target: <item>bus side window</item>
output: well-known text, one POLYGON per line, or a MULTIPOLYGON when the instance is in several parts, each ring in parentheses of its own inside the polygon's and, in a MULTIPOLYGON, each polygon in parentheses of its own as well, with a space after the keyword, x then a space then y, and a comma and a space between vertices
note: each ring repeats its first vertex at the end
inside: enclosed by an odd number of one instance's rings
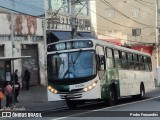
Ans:
POLYGON ((144 63, 146 72, 147 71, 149 71, 149 65, 148 58, 146 57, 144 57, 144 63))
POLYGON ((116 50, 114 50, 114 57, 115 67, 117 68, 121 68, 122 66, 121 60, 120 57, 120 51, 116 50))
POLYGON ((149 70, 152 71, 152 65, 151 58, 149 57, 147 57, 149 65, 149 70))
POLYGON ((139 66, 140 68, 138 60, 138 55, 136 54, 133 55, 134 62, 135 70, 139 70, 139 66))
POLYGON ((114 62, 113 57, 113 53, 112 49, 108 48, 106 48, 106 52, 107 56, 106 54, 107 58, 106 59, 107 63, 107 67, 110 68, 114 68, 114 62))
POLYGON ((126 52, 122 52, 122 67, 125 69, 129 69, 127 57, 127 53, 126 52))
POLYGON ((139 55, 139 62, 140 70, 144 70, 144 60, 143 56, 139 55))
POLYGON ((128 53, 128 59, 129 67, 130 69, 134 69, 133 54, 132 53, 128 53))

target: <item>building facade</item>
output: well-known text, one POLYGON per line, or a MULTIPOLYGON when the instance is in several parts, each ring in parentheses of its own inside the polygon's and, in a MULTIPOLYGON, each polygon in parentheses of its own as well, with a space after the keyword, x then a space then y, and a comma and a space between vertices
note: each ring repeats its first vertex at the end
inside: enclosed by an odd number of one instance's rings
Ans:
POLYGON ((156 43, 156 3, 157 5, 156 0, 146 0, 140 1, 136 0, 123 0, 125 1, 119 0, 114 1, 112 0, 95 0, 96 4, 96 17, 97 20, 96 33, 99 39, 101 39, 113 42, 119 42, 121 46, 122 45, 127 44, 134 47, 134 48, 138 48, 138 50, 145 51, 151 51, 149 52, 152 56, 153 66, 153 70, 155 74, 155 79, 157 79, 157 64, 160 65, 156 62, 160 60, 160 58, 157 58, 157 54, 159 55, 159 53, 157 53, 155 43, 156 43))
MULTIPOLYGON (((63 34, 62 32, 67 31, 72 31, 73 24, 75 24, 77 26, 77 30, 80 32, 90 32, 94 29, 91 28, 93 28, 91 24, 90 13, 89 9, 88 9, 90 5, 90 2, 86 1, 82 1, 82 2, 74 0, 45 0, 45 11, 46 9, 45 16, 46 30, 47 35, 51 32, 58 31, 63 34), (74 14, 75 19, 75 23, 72 22, 73 14, 74 14), (73 7, 74 4, 74 9, 73 7)), ((70 38, 65 38, 68 39, 70 38)))
MULTIPOLYGON (((31 58, 15 60, 14 63, 14 69, 16 69, 20 72, 18 72, 19 79, 21 82, 22 86, 24 86, 24 81, 22 81, 23 74, 25 69, 27 68, 31 71, 31 76, 30 85, 37 85, 41 84, 42 85, 46 85, 45 76, 44 51, 44 42, 43 35, 42 20, 31 16, 16 14, 13 15, 14 20, 13 21, 14 27, 13 34, 13 38, 12 40, 11 33, 11 15, 9 14, 0 14, 0 22, 1 20, 0 27, 0 42, 1 40, 0 49, 0 56, 3 57, 8 57, 27 56, 31 56, 31 58), (12 52, 12 43, 13 45, 13 51, 15 52, 12 52)), ((0 71, 1 81, 5 81, 4 65, 2 61, 0 67, 0 71)))
MULTIPOLYGON (((14 62, 14 68, 19 70, 18 76, 23 87, 24 84, 22 80, 24 70, 27 68, 31 71, 31 80, 30 85, 46 85, 46 46, 48 41, 53 42, 57 40, 72 39, 71 35, 72 27, 72 18, 73 12, 72 8, 73 0, 44 0, 45 18, 41 19, 26 15, 14 14, 14 21, 13 19, 14 28, 13 32, 14 36, 12 40, 11 33, 11 25, 12 23, 10 14, 0 14, 0 41, 1 41, 0 48, 0 57, 25 56, 31 56, 31 58, 16 60, 14 62), (14 40, 14 49, 13 47, 14 52, 12 52, 12 46, 14 40), (60 36, 64 36, 63 38, 60 36)), ((88 37, 93 37, 91 31, 95 31, 92 28, 90 16, 91 16, 89 9, 91 4, 87 1, 80 2, 75 2, 74 11, 76 19, 75 20, 77 27, 78 32, 82 32, 80 36, 85 38, 88 37)), ((4 63, 0 61, 0 71, 1 81, 5 81, 4 67, 4 63)))

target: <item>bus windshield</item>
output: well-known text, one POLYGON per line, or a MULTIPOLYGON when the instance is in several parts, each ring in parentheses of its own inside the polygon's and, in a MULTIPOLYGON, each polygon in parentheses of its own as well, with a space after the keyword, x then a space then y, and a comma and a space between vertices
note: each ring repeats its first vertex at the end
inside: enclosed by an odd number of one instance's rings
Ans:
POLYGON ((75 78, 79 78, 88 77, 96 74, 96 64, 95 55, 94 51, 84 51, 80 50, 78 51, 63 53, 61 53, 49 54, 47 60, 48 58, 48 68, 47 66, 48 70, 48 79, 53 80, 62 80, 75 78))

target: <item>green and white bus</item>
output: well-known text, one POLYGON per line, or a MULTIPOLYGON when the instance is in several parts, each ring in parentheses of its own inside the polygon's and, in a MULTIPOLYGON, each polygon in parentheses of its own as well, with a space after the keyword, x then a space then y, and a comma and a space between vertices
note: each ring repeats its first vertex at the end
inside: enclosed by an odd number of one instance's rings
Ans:
POLYGON ((143 99, 145 94, 155 88, 152 70, 152 66, 151 57, 149 54, 123 47, 111 44, 104 41, 93 39, 73 39, 69 40, 61 41, 53 43, 47 45, 47 70, 48 90, 47 88, 48 94, 48 101, 54 101, 65 100, 69 108, 75 107, 79 104, 85 103, 87 101, 97 101, 102 100, 107 101, 109 105, 114 105, 118 99, 128 96, 135 96, 143 99))

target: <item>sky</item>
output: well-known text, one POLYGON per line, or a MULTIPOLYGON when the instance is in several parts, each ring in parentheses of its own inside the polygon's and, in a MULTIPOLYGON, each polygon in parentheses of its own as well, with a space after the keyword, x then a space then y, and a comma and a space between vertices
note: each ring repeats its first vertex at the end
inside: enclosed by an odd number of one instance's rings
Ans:
POLYGON ((23 13, 35 16, 43 15, 44 13, 44 0, 0 0, 0 7, 2 7, 10 9, 23 13), (14 1, 14 8, 12 2, 12 1, 14 1))

